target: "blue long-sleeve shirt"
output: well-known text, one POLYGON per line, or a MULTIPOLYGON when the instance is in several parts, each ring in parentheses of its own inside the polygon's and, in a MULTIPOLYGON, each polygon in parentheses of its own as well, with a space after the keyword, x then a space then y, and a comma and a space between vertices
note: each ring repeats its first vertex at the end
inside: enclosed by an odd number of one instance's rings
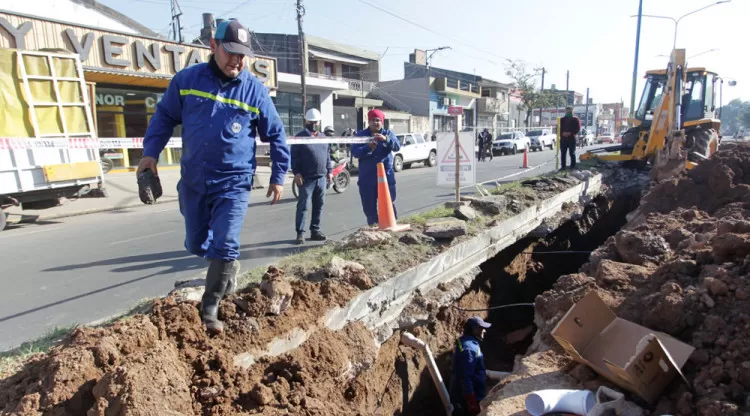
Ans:
POLYGON ((463 335, 457 339, 456 346, 453 354, 452 371, 450 381, 450 390, 451 400, 454 402, 462 403, 466 395, 474 394, 479 402, 486 396, 486 369, 483 356, 477 338, 470 335, 463 335))
POLYGON ((289 168, 290 156, 283 125, 265 86, 256 78, 244 70, 233 80, 224 82, 212 71, 208 64, 198 64, 178 72, 171 81, 151 120, 144 138, 144 155, 157 158, 171 137, 175 126, 183 124, 182 137, 183 141, 181 164, 182 181, 196 191, 203 192, 207 190, 228 188, 239 183, 251 181, 256 166, 255 153, 255 138, 258 134, 262 141, 270 143, 272 165, 271 184, 283 184, 285 175, 289 168))
MULTIPOLYGON (((359 183, 377 183, 377 163, 383 163, 388 181, 392 183, 395 179, 393 168, 393 159, 392 152, 400 150, 400 144, 395 134, 391 130, 381 129, 380 134, 386 136, 387 140, 382 142, 378 141, 375 149, 370 149, 369 144, 354 144, 351 151, 353 156, 359 159, 359 183)), ((356 132, 355 136, 360 137, 369 137, 373 135, 369 128, 356 132)))
POLYGON ((295 135, 298 137, 311 137, 310 144, 298 144, 291 146, 291 153, 292 171, 295 175, 300 174, 305 178, 313 179, 322 177, 332 173, 333 162, 332 162, 328 144, 315 144, 315 137, 311 132, 306 129, 295 135))

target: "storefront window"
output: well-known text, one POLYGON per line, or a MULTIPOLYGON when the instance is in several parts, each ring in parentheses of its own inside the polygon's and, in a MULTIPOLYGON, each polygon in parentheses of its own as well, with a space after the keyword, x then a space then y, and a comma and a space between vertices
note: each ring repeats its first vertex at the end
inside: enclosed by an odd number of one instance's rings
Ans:
MULTIPOLYGON (((95 98, 98 133, 99 138, 144 138, 150 119, 156 110, 156 105, 161 99, 164 91, 154 91, 135 89, 127 89, 97 85, 95 98)), ((143 156, 143 148, 136 149, 122 149, 122 158, 118 160, 113 160, 115 166, 120 167, 136 166, 143 156)), ((160 163, 164 164, 173 163, 179 163, 180 149, 168 149, 160 155, 160 163)), ((181 134, 181 126, 177 126, 172 136, 178 138, 181 134)))
MULTIPOLYGON (((277 92, 276 97, 272 98, 285 129, 285 135, 292 136, 304 129, 304 120, 302 100, 302 95, 297 93, 277 92)), ((307 102, 308 109, 313 108, 320 109, 320 102, 319 95, 308 95, 307 102)))

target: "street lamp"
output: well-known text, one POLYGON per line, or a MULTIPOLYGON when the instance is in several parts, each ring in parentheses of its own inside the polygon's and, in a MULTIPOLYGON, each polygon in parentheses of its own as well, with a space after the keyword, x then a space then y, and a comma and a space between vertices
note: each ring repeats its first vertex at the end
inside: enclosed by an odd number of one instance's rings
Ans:
MULTIPOLYGON (((711 52, 715 52, 721 50, 717 48, 715 48, 713 49, 707 50, 697 54, 691 56, 685 59, 689 59, 706 54, 711 52)), ((659 55, 655 56, 657 57, 661 57, 670 58, 670 56, 669 56, 661 54, 659 55)))
MULTIPOLYGON (((731 2, 731 0, 721 0, 703 7, 683 15, 676 19, 672 17, 668 16, 652 15, 642 14, 641 17, 646 17, 664 19, 670 20, 674 22, 675 27, 674 32, 673 49, 676 49, 677 30, 679 22, 684 18, 709 8, 720 4, 727 3, 731 2)), ((634 15, 630 17, 638 17, 638 15, 634 15)))
POLYGON ((675 25, 673 45, 673 49, 676 49, 677 30, 679 22, 685 17, 697 13, 713 6, 725 3, 729 3, 732 0, 721 0, 698 9, 684 15, 676 19, 666 16, 646 15, 642 14, 643 0, 639 0, 639 6, 638 15, 633 15, 629 17, 638 17, 635 52, 634 67, 631 91, 631 115, 634 115, 635 111, 635 99, 637 76, 637 72, 639 48, 640 39, 641 23, 642 17, 658 18, 672 20, 675 25))

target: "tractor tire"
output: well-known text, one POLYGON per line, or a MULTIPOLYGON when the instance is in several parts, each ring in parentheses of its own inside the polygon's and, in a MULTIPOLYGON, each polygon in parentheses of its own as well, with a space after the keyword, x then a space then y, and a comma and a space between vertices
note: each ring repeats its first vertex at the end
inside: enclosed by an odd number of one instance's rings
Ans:
POLYGON ((688 160, 695 163, 700 163, 703 159, 711 156, 714 150, 718 148, 718 133, 713 129, 696 129, 687 133, 688 156, 688 160))
POLYGON ((637 142, 639 138, 639 128, 631 128, 624 133, 622 137, 622 141, 621 145, 624 147, 627 146, 631 148, 627 149, 624 149, 619 152, 623 155, 628 155, 632 154, 632 148, 637 142))

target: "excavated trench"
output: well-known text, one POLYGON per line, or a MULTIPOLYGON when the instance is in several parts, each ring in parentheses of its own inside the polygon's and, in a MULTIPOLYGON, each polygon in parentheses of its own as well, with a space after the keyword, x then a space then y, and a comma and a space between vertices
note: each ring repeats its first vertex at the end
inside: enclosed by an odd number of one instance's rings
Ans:
MULTIPOLYGON (((617 232, 627 222, 626 215, 637 207, 640 199, 640 188, 632 187, 621 192, 612 200, 602 195, 595 197, 584 209, 580 216, 566 221, 545 237, 525 237, 481 265, 481 270, 468 289, 455 305, 465 309, 479 309, 518 303, 533 303, 537 295, 549 290, 560 276, 577 272, 588 259, 589 254, 617 232)), ((464 311, 449 307, 437 314, 437 320, 426 325, 428 331, 422 331, 422 339, 427 342, 452 329, 454 333, 438 345, 430 344, 444 380, 449 381, 453 344, 456 336, 460 335, 460 324, 465 317, 479 313, 494 325, 486 333, 482 349, 488 370, 512 371, 515 356, 524 354, 530 345, 536 329, 534 325, 534 308, 528 305, 491 310, 485 313, 464 311)), ((404 403, 401 415, 443 414, 444 410, 431 378, 426 370, 421 372, 418 386, 404 403)), ((399 365, 404 368, 405 354, 399 365)))

